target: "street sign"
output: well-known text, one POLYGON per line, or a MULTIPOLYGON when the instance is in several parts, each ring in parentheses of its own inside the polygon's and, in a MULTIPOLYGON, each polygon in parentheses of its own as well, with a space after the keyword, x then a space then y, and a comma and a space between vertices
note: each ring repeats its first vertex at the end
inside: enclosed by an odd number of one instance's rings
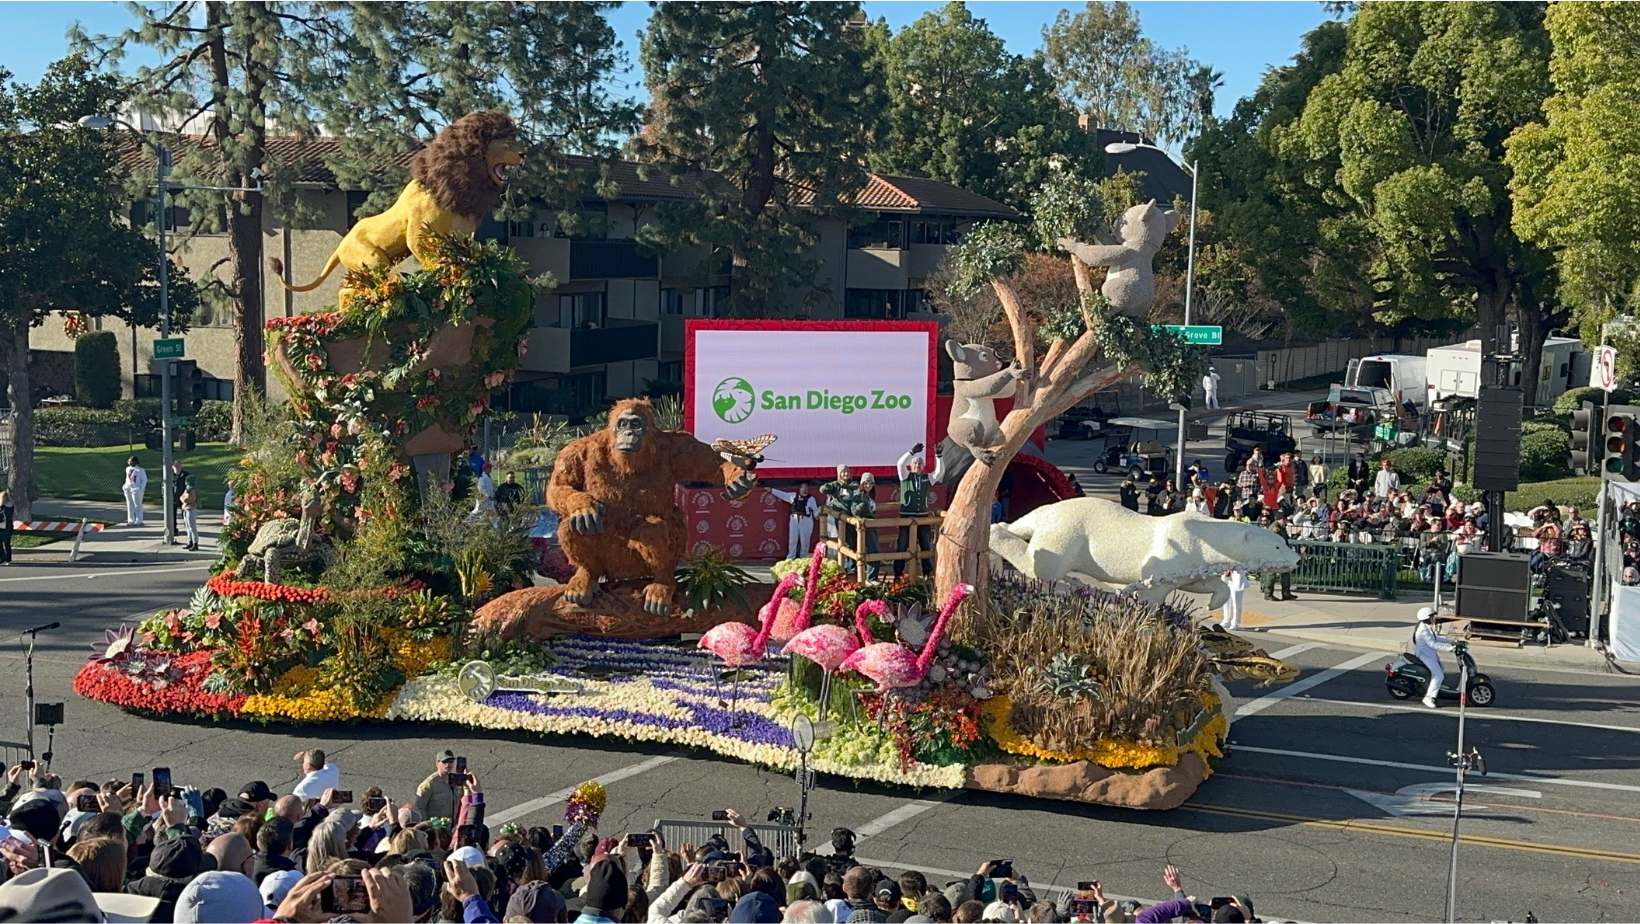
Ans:
POLYGON ((1222 327, 1215 325, 1163 325, 1167 330, 1177 333, 1182 334, 1187 344, 1196 345, 1222 345, 1222 327))
POLYGON ((1608 392, 1613 391, 1616 387, 1616 377, 1615 368, 1617 352, 1615 347, 1607 346, 1600 346, 1595 349, 1591 369, 1591 384, 1608 392))
POLYGON ((183 338, 173 338, 169 339, 156 339, 153 343, 154 359, 171 359, 180 358, 185 355, 185 342, 183 338))

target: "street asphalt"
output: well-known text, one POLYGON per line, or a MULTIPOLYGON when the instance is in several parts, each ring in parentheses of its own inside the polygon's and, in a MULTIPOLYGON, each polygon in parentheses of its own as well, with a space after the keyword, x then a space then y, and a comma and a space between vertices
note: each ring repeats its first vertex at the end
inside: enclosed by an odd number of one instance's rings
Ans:
MULTIPOLYGON (((1445 754, 1456 747, 1456 710, 1432 712, 1387 699, 1381 677, 1388 657, 1271 635, 1260 642, 1305 668, 1300 683, 1349 663, 1309 688, 1232 686, 1244 714, 1233 724, 1231 753, 1186 808, 1154 814, 972 793, 914 792, 824 778, 811 803, 817 843, 838 824, 864 832, 858 854, 887 867, 920 869, 939 881, 973 871, 985 859, 1008 857, 1038 885, 1070 886, 1097 877, 1109 892, 1153 900, 1167 897, 1159 872, 1169 862, 1183 868, 1188 889, 1201 898, 1245 891, 1263 917, 1316 921, 1413 921, 1442 919, 1449 855, 1450 793, 1428 791, 1452 780, 1445 754)), ((355 790, 377 782, 396 798, 408 799, 442 746, 465 755, 484 783, 491 816, 550 825, 563 807, 542 798, 593 776, 610 778, 606 833, 652 825, 657 819, 701 819, 726 806, 761 819, 771 807, 796 805, 796 786, 782 775, 696 753, 598 740, 499 734, 452 727, 379 723, 309 730, 250 724, 152 720, 73 696, 69 681, 106 629, 185 600, 206 574, 203 566, 27 564, 0 571, 0 739, 23 741, 26 685, 18 630, 58 620, 63 626, 41 634, 35 675, 41 701, 66 701, 66 722, 56 734, 54 768, 67 776, 109 780, 169 765, 177 782, 230 789, 259 778, 282 790, 295 781, 294 751, 319 745, 332 755, 355 790)), ((1640 919, 1640 712, 1632 676, 1509 668, 1491 669, 1500 694, 1494 708, 1470 710, 1465 743, 1480 748, 1491 775, 1467 796, 1460 851, 1459 919, 1587 921, 1640 919)))

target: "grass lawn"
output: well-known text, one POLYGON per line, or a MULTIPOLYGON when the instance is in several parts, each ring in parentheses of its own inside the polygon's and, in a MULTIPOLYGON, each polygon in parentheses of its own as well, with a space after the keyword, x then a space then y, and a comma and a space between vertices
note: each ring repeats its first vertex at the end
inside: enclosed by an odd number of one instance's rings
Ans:
MULTIPOLYGON (((35 473, 41 495, 46 497, 123 503, 122 487, 126 462, 133 453, 129 448, 116 446, 96 448, 36 447, 35 452, 35 473)), ((224 475, 243 455, 243 450, 226 443, 199 443, 193 451, 174 454, 194 477, 204 508, 219 507, 225 489, 224 475)), ((146 504, 157 504, 161 495, 160 454, 144 449, 135 452, 148 472, 149 486, 145 496, 146 504)))
POLYGON ((18 549, 36 548, 56 542, 69 534, 47 533, 18 532, 13 535, 13 548, 18 549))

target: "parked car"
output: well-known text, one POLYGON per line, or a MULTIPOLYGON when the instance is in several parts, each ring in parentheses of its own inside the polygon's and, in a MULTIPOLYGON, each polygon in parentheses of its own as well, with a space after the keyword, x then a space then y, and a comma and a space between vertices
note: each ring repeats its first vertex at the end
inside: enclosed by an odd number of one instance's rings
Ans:
POLYGON ((1292 434, 1292 420, 1287 415, 1247 411, 1231 414, 1226 423, 1226 472, 1238 472, 1255 448, 1260 450, 1265 460, 1272 464, 1281 454, 1297 451, 1297 441, 1292 434))

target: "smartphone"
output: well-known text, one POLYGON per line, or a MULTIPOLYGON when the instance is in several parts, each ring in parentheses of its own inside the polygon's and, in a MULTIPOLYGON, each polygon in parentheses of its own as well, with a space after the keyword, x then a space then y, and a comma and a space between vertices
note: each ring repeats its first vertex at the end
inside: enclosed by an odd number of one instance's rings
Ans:
POLYGON ((1098 915, 1098 902, 1092 899, 1072 899, 1072 912, 1076 915, 1098 915))
POLYGON ((708 883, 721 883, 729 878, 729 870, 727 866, 722 864, 714 864, 708 867, 708 883))
POLYGON ((183 792, 184 799, 189 807, 190 817, 197 818, 203 818, 205 814, 204 809, 202 793, 196 790, 190 789, 183 792))
POLYGON ((1005 903, 1009 903, 1017 901, 1019 896, 1018 886, 1010 882, 1003 884, 1000 890, 1000 899, 1005 903))
POLYGON ((1077 884, 1077 891, 1082 892, 1090 892, 1099 888, 1099 880, 1090 880, 1088 881, 1079 881, 1077 884))
POLYGON ((555 839, 562 838, 564 834, 564 829, 562 825, 554 824, 551 828, 553 838, 555 839))
POLYGON ((139 790, 144 786, 145 776, 142 772, 134 772, 131 776, 131 784, 134 789, 139 790))
POLYGON ((1012 865, 1012 859, 998 859, 993 861, 993 868, 991 874, 991 878, 1004 879, 1014 878, 1014 871, 1012 865))
POLYGON ((155 796, 162 798, 172 793, 171 771, 168 767, 156 767, 151 770, 155 796))
POLYGON ((100 810, 96 794, 87 794, 83 793, 76 798, 76 810, 83 812, 96 813, 100 810))
POLYGON ((17 766, 27 771, 32 771, 36 765, 34 761, 30 760, 19 761, 17 766))
POLYGON ((463 846, 476 843, 478 839, 478 830, 476 825, 467 824, 459 826, 457 833, 459 846, 463 846))
POLYGON ((731 909, 731 903, 726 899, 714 897, 706 899, 713 921, 720 921, 725 919, 728 915, 731 909))
POLYGON ((1210 900, 1209 907, 1214 910, 1233 904, 1233 899, 1229 897, 1215 897, 1210 900))
POLYGON ((338 875, 332 881, 330 889, 322 894, 323 910, 338 913, 355 913, 369 911, 370 907, 368 895, 365 890, 361 877, 354 875, 338 875))
POLYGON ((341 790, 339 789, 334 791, 334 798, 338 803, 349 804, 354 801, 353 790, 341 790))
POLYGON ((461 787, 467 785, 470 781, 469 774, 453 772, 448 777, 449 782, 452 787, 461 787))
POLYGON ((374 797, 369 797, 364 801, 363 806, 364 811, 369 814, 374 814, 381 811, 387 804, 385 797, 378 796, 374 797))
POLYGON ((457 756, 455 763, 455 771, 458 773, 465 773, 467 766, 467 758, 463 756, 457 756))
POLYGON ((727 810, 715 810, 712 814, 712 821, 727 821, 729 818, 727 810))
POLYGON ((653 835, 650 833, 634 833, 629 835, 629 842, 634 846, 651 846, 653 842, 653 835))

